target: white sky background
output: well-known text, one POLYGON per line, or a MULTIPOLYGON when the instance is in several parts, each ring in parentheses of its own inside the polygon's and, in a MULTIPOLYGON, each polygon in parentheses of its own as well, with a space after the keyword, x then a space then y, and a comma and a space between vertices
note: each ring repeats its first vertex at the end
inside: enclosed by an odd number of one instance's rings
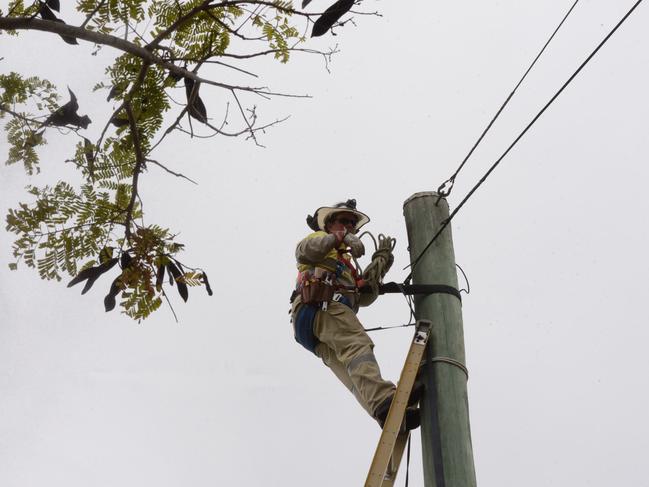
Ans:
MULTIPOLYGON (((363 484, 380 431, 320 361, 294 342, 286 311, 295 273, 293 254, 296 242, 309 232, 303 218, 319 206, 354 197, 373 220, 368 229, 397 237, 396 262, 388 279, 402 281, 408 259, 402 204, 413 192, 435 190, 454 170, 573 1, 468 1, 458 2, 366 2, 365 10, 379 9, 384 17, 359 17, 335 36, 312 40, 307 47, 340 47, 327 74, 321 58, 295 54, 288 66, 265 62, 253 69, 271 89, 314 96, 309 100, 276 99, 258 106, 267 121, 290 114, 292 118, 261 136, 265 150, 243 140, 171 138, 156 154, 158 160, 200 182, 197 187, 151 167, 140 183, 148 221, 170 226, 188 246, 181 261, 207 269, 216 294, 210 298, 203 289, 191 289, 188 305, 171 293, 180 324, 166 307, 139 325, 121 314, 103 312, 103 299, 112 278, 104 277, 86 296, 62 283, 40 281, 33 270, 9 271, 11 236, 3 231, 0 238, 0 485, 5 487, 52 486, 354 486, 363 484)), ((456 259, 469 275, 471 290, 463 305, 473 446, 478 483, 483 486, 647 486, 646 457, 649 446, 647 275, 649 271, 646 184, 648 168, 649 5, 643 4, 501 164, 453 222, 456 259)), ((459 178, 449 203, 453 207, 634 2, 583 0, 459 178)), ((86 133, 96 139, 109 108, 104 92, 90 93, 112 53, 106 48, 95 58, 88 43, 69 47, 53 35, 34 33, 0 40, 0 68, 48 77, 63 90, 69 84, 94 122, 86 133)), ((1 213, 23 200, 23 185, 52 183, 70 173, 68 140, 51 130, 41 176, 27 177, 19 166, 1 167, 1 213)), ((385 377, 397 379, 412 328, 372 334, 385 377)), ((409 317, 403 298, 389 295, 359 314, 366 326, 401 324, 409 317)), ((201 93, 211 117, 222 118, 226 94, 205 85, 201 93)), ((419 441, 415 434, 410 485, 423 485, 419 441)))

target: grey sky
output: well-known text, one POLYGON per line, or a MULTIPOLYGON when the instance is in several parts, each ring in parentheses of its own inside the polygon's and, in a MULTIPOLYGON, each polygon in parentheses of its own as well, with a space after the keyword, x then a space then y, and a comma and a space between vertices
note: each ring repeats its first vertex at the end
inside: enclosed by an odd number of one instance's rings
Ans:
MULTIPOLYGON (((111 280, 100 280, 86 296, 62 283, 42 282, 32 270, 9 271, 11 236, 0 235, 0 486, 80 486, 356 486, 364 482, 380 430, 322 364, 293 341, 286 310, 295 274, 293 253, 296 242, 309 232, 303 218, 319 206, 352 197, 373 218, 367 229, 397 237, 396 261, 388 279, 403 280, 408 261, 401 203, 414 192, 433 190, 453 171, 573 1, 468 1, 458 2, 366 2, 365 10, 378 9, 384 17, 358 17, 337 35, 311 41, 311 47, 340 46, 327 74, 321 58, 296 55, 286 67, 270 61, 255 69, 274 90, 313 95, 311 100, 276 99, 258 107, 268 121, 290 114, 292 118, 261 136, 265 150, 243 140, 174 138, 156 154, 160 161, 200 182, 198 188, 151 167, 141 183, 148 221, 170 226, 188 246, 182 261, 207 269, 216 295, 210 298, 202 289, 191 289, 188 305, 173 296, 179 325, 166 307, 139 325, 116 312, 104 313, 102 301, 111 280)), ((649 272, 646 186, 648 172, 649 5, 643 4, 503 162, 453 222, 456 259, 469 275, 471 290, 463 305, 473 443, 478 484, 497 487, 648 485, 645 465, 649 442, 647 276, 649 272)), ((634 2, 583 0, 460 177, 449 201, 453 207, 634 2)), ((62 88, 69 84, 94 121, 108 112, 103 93, 90 93, 111 53, 106 49, 93 58, 88 43, 72 48, 45 33, 0 40, 1 67, 48 77, 62 88)), ((28 178, 19 167, 1 167, 1 212, 15 205, 25 184, 47 184, 73 171, 63 163, 68 154, 66 138, 51 139, 41 175, 28 178)), ((411 328, 372 334, 384 375, 396 380, 411 333, 411 328)), ((366 326, 398 324, 409 318, 403 297, 385 297, 359 315, 366 326)), ((204 89, 202 94, 211 117, 223 116, 224 94, 204 89)), ((419 438, 413 444, 411 486, 422 485, 419 438)), ((96 122, 87 130, 94 138, 103 125, 96 122)))

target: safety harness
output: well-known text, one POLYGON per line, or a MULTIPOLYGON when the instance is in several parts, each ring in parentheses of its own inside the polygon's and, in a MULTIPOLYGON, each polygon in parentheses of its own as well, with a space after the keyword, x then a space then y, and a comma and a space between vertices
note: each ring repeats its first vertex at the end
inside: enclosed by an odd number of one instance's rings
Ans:
POLYGON ((460 291, 452 286, 437 284, 401 284, 394 282, 382 283, 382 279, 386 275, 394 260, 392 252, 396 241, 392 238, 379 235, 379 245, 375 244, 376 250, 368 267, 361 273, 356 265, 347 257, 348 253, 347 249, 338 249, 335 272, 329 272, 316 267, 315 271, 299 272, 297 281, 297 285, 290 298, 291 303, 300 295, 302 302, 294 318, 295 340, 315 355, 315 348, 319 342, 313 331, 316 316, 319 310, 326 312, 330 301, 339 302, 353 309, 352 301, 342 292, 350 292, 379 295, 391 293, 399 293, 405 295, 427 295, 440 293, 454 296, 461 301, 460 291), (350 271, 356 286, 341 286, 337 281, 344 271, 350 271))

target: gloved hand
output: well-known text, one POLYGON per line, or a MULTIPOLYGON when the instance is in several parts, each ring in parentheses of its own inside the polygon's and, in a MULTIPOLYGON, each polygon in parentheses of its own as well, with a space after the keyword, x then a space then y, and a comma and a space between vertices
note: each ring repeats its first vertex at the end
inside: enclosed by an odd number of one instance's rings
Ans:
POLYGON ((361 240, 352 233, 347 232, 345 235, 343 241, 345 244, 351 248, 351 253, 353 257, 358 258, 364 255, 365 251, 364 246, 361 240))

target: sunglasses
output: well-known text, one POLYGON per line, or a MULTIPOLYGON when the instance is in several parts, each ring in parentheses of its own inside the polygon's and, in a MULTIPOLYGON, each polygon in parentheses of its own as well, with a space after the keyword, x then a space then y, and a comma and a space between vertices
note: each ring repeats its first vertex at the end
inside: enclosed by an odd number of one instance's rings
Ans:
POLYGON ((336 218, 335 221, 343 225, 351 225, 355 227, 357 223, 357 220, 343 217, 341 218, 336 218))

